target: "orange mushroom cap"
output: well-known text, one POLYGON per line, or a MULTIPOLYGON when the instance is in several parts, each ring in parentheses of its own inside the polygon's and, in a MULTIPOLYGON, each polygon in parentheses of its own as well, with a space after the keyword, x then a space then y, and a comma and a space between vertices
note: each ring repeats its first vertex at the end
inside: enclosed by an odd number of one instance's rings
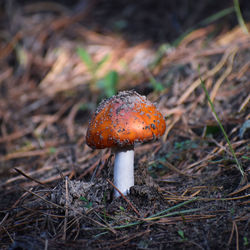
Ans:
POLYGON ((157 110, 156 106, 147 100, 145 96, 141 96, 137 92, 132 90, 133 91, 125 91, 121 92, 117 95, 105 100, 101 102, 91 120, 87 131, 86 140, 87 145, 93 148, 102 149, 108 147, 126 147, 132 146, 137 142, 143 142, 155 139, 163 135, 165 131, 166 127, 165 121, 161 113, 157 110))

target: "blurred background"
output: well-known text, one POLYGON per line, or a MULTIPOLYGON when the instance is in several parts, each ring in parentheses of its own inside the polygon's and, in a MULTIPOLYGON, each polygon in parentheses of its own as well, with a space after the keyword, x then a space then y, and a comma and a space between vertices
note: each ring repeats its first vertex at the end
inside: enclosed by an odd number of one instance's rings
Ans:
MULTIPOLYGON (((122 1, 87 0, 63 1, 10 1, 0 1, 0 126, 0 151, 1 157, 0 172, 9 175, 14 167, 21 167, 27 170, 36 170, 45 166, 41 159, 57 161, 55 155, 68 152, 70 160, 81 168, 76 168, 69 163, 62 171, 74 173, 86 168, 89 173, 88 157, 76 164, 78 158, 91 152, 85 144, 85 135, 89 119, 100 101, 115 94, 120 90, 134 89, 141 94, 147 95, 151 101, 156 101, 167 120, 168 129, 164 139, 175 140, 175 132, 185 138, 193 135, 190 131, 194 131, 200 136, 204 131, 204 124, 213 123, 213 117, 210 111, 204 115, 204 94, 199 87, 198 71, 203 78, 214 102, 220 104, 215 107, 230 128, 236 124, 243 124, 248 118, 243 111, 247 111, 249 82, 246 74, 249 74, 249 36, 250 2, 246 0, 239 1, 189 1, 185 0, 171 1, 122 1), (26 161, 33 163, 30 166, 26 161)), ((162 146, 162 152, 167 149, 162 146)))
MULTIPOLYGON (((241 124, 248 119, 242 111, 247 107, 249 84, 247 74, 249 74, 249 36, 250 2, 246 0, 239 1, 189 1, 185 0, 171 1, 122 1, 87 0, 63 1, 0 1, 0 126, 0 152, 1 156, 0 171, 7 174, 14 167, 36 170, 45 165, 41 161, 40 156, 47 158, 49 154, 56 155, 68 147, 71 161, 75 161, 85 150, 89 150, 85 145, 85 135, 89 118, 100 101, 115 94, 120 90, 134 89, 141 94, 147 95, 153 101, 157 101, 159 107, 168 119, 167 123, 170 128, 165 136, 165 141, 171 129, 170 139, 175 137, 175 129, 181 129, 184 137, 190 136, 190 126, 200 137, 204 124, 210 124, 214 117, 208 111, 205 117, 201 105, 205 95, 197 85, 198 70, 204 79, 213 101, 219 104, 215 107, 229 125, 241 124), (227 82, 225 89, 221 88, 223 80, 227 82), (33 166, 26 164, 27 159, 33 166)), ((79 172, 73 166, 74 171, 79 172)))

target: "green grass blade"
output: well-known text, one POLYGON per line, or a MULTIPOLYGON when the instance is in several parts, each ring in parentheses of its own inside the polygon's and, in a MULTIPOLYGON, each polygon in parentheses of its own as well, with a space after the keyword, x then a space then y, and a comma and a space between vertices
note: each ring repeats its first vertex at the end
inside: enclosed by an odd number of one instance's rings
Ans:
POLYGON ((158 216, 145 218, 145 222, 146 221, 158 220, 158 219, 177 215, 182 215, 187 213, 191 213, 202 210, 202 208, 194 208, 196 209, 191 209, 179 211, 172 212, 167 214, 165 214, 158 216))
POLYGON ((244 32, 244 33, 249 34, 249 32, 242 16, 240 8, 239 2, 238 0, 234 0, 234 7, 236 14, 239 24, 244 32))
POLYGON ((200 77, 201 85, 208 99, 208 101, 210 105, 210 107, 222 132, 228 144, 230 150, 233 156, 236 163, 237 167, 240 172, 243 178, 244 176, 245 178, 245 173, 239 162, 233 149, 230 141, 224 129, 223 125, 222 125, 218 116, 216 112, 213 104, 211 100, 208 92, 205 85, 203 80, 200 77))
POLYGON ((220 18, 224 18, 223 17, 228 15, 234 12, 234 7, 231 7, 224 9, 212 15, 200 22, 200 25, 207 25, 211 23, 220 19, 220 18))
POLYGON ((191 209, 187 210, 177 211, 170 213, 169 212, 173 210, 177 209, 188 204, 197 200, 199 198, 193 198, 195 199, 188 200, 171 207, 165 210, 159 212, 155 214, 145 218, 142 220, 137 221, 130 223, 118 226, 112 227, 115 229, 120 229, 129 227, 141 224, 147 221, 157 220, 157 219, 170 216, 179 215, 189 213, 200 210, 201 209, 191 209))
POLYGON ((85 49, 81 48, 77 48, 77 53, 79 57, 80 57, 87 67, 90 72, 92 72, 94 69, 94 65, 95 65, 91 57, 87 51, 85 49))
POLYGON ((171 207, 167 209, 157 213, 151 216, 150 216, 146 218, 150 218, 154 217, 159 216, 166 213, 181 207, 186 205, 197 200, 199 198, 196 198, 186 201, 183 202, 171 207))
POLYGON ((96 70, 99 70, 109 58, 109 56, 107 53, 98 63, 97 61, 96 70))
POLYGON ((148 221, 158 220, 158 219, 172 216, 179 215, 184 215, 190 213, 191 213, 202 210, 204 208, 197 208, 195 209, 191 209, 179 211, 177 211, 170 213, 155 217, 151 217, 151 216, 144 219, 145 220, 138 221, 131 223, 126 224, 118 226, 111 227, 114 229, 121 229, 137 225, 144 223, 148 221))

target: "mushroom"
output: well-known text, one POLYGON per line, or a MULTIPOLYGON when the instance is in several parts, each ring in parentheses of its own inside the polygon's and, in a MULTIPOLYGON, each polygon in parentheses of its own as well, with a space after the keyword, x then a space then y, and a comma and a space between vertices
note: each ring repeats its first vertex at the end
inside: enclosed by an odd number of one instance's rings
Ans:
MULTIPOLYGON (((94 149, 112 148, 115 154, 114 171, 114 184, 120 192, 126 195, 129 191, 130 187, 134 185, 134 145, 138 142, 143 142, 156 139, 165 133, 166 126, 165 121, 161 113, 157 110, 156 106, 146 99, 146 97, 139 95, 136 91, 132 90, 128 91, 119 92, 118 95, 112 97, 101 102, 91 120, 90 121, 86 137, 86 142, 88 146, 94 149)), ((120 196, 119 192, 115 189, 115 198, 120 196)))

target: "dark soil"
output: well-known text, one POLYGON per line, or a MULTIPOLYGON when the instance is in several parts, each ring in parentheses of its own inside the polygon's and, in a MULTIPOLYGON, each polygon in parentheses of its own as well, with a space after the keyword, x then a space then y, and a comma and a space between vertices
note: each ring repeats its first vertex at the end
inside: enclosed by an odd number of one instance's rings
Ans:
MULTIPOLYGON (((249 34, 245 34, 239 26, 234 11, 213 22, 201 23, 204 19, 232 5, 230 1, 172 1, 97 1, 90 1, 25 1, 4 1, 0 2, 0 180, 0 249, 196 249, 250 249, 249 217, 249 201, 250 142, 249 138, 250 104, 250 45, 249 34), (114 71, 119 75, 118 85, 114 85, 112 91, 135 90, 155 103, 165 118, 167 127, 165 134, 156 141, 135 145, 135 186, 131 187, 129 196, 114 199, 113 174, 114 155, 110 149, 93 150, 86 145, 85 138, 89 119, 102 99, 108 97, 108 87, 102 85, 107 74, 114 71), (218 116, 227 134, 238 161, 237 163, 218 124, 215 119, 200 83, 200 78, 204 81, 218 116), (109 58, 95 74, 88 67, 76 52, 79 47, 84 48, 96 64, 108 53, 109 58), (173 42, 191 28, 192 32, 173 47, 173 42)), ((250 10, 249 1, 240 1, 243 16, 249 31, 250 10)))

